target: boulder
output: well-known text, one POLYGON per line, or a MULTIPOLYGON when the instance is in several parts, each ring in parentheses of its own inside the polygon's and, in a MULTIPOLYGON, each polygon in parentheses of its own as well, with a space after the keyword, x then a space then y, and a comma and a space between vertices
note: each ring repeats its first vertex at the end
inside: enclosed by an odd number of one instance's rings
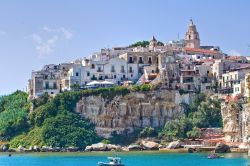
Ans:
POLYGON ((44 152, 52 152, 53 150, 53 148, 51 147, 46 146, 42 146, 41 151, 44 152))
POLYGON ((9 150, 9 144, 3 144, 2 146, 1 144, 0 151, 5 152, 9 150))
POLYGON ((196 151, 195 150, 194 148, 188 148, 188 153, 192 153, 196 151))
POLYGON ((183 145, 183 143, 179 141, 173 141, 172 143, 171 141, 167 147, 169 149, 174 149, 181 148, 183 145))
POLYGON ((17 149, 18 151, 23 152, 25 151, 25 148, 23 146, 19 146, 17 149))
POLYGON ((98 144, 93 144, 89 146, 88 145, 85 149, 85 151, 106 151, 117 150, 121 150, 121 146, 119 146, 111 144, 97 143, 98 144))
POLYGON ((35 152, 40 152, 41 151, 40 147, 36 146, 34 146, 33 149, 35 152))
POLYGON ((8 149, 8 152, 16 152, 16 150, 14 149, 10 149, 12 148, 8 149))
POLYGON ((215 150, 215 153, 225 153, 230 152, 230 147, 227 145, 223 143, 217 143, 215 150))
POLYGON ((143 141, 145 140, 141 141, 141 145, 143 146, 143 149, 150 150, 159 150, 159 144, 155 142, 151 141, 143 141))
POLYGON ((77 147, 68 147, 66 150, 69 152, 76 152, 80 149, 77 147))
POLYGON ((129 145, 128 148, 129 151, 139 151, 144 149, 139 145, 129 145))

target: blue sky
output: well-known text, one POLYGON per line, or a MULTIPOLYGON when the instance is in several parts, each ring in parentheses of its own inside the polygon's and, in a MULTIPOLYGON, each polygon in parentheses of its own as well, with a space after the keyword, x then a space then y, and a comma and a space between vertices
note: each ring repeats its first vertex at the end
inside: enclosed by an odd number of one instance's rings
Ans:
POLYGON ((209 0, 205 1, 189 0, 174 0, 170 1, 166 0, 76 0, 72 1, 64 0, 2 0, 0 3, 0 72, 1 76, 0 87, 0 94, 7 94, 19 89, 24 90, 26 86, 32 70, 37 70, 46 64, 66 62, 89 55, 91 53, 97 51, 101 48, 108 47, 128 45, 136 41, 150 39, 154 34, 158 40, 165 42, 171 40, 177 39, 178 32, 182 38, 186 30, 190 17, 192 17, 199 31, 202 45, 219 45, 224 52, 229 53, 245 55, 250 55, 250 21, 249 23, 250 13, 249 11, 250 1, 243 0, 239 1, 231 0, 209 0))

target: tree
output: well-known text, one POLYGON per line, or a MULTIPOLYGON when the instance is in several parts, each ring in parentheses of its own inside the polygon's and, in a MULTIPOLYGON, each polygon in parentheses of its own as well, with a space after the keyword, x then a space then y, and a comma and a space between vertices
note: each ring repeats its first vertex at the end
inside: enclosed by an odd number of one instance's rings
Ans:
POLYGON ((139 137, 142 138, 152 137, 157 136, 157 133, 154 128, 150 127, 146 127, 139 133, 139 137))
POLYGON ((98 138, 94 130, 94 126, 92 125, 88 122, 82 119, 78 116, 72 113, 66 111, 59 114, 55 117, 53 117, 46 119, 43 126, 42 127, 42 131, 41 133, 43 142, 49 146, 58 147, 71 147, 69 146, 77 147, 81 148, 81 149, 86 147, 86 145, 93 143, 98 138))
POLYGON ((192 130, 187 132, 187 137, 192 139, 193 140, 194 140, 201 137, 201 132, 199 128, 195 127, 194 126, 192 130))

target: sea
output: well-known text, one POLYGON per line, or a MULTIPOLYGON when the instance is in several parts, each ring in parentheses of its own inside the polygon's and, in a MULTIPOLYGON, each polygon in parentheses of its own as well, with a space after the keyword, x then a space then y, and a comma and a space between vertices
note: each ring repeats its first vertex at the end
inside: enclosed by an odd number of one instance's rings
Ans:
POLYGON ((153 152, 128 152, 126 153, 122 152, 116 153, 110 152, 111 153, 100 152, 84 153, 35 153, 21 154, 13 153, 10 158, 7 153, 0 153, 0 166, 97 166, 97 163, 101 161, 107 161, 107 156, 117 156, 122 159, 122 163, 126 166, 246 166, 250 165, 250 158, 248 158, 246 154, 238 153, 232 153, 224 154, 224 158, 216 159, 207 159, 207 153, 175 153, 153 152))

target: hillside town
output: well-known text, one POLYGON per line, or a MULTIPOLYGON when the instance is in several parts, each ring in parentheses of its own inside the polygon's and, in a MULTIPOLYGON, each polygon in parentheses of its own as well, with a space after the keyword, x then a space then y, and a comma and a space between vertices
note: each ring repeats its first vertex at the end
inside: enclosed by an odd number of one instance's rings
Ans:
POLYGON ((219 46, 202 46, 199 33, 192 19, 190 19, 187 31, 184 37, 184 39, 165 43, 159 42, 154 35, 149 42, 145 41, 124 47, 105 48, 87 57, 82 58, 69 63, 62 63, 57 65, 53 64, 45 65, 40 71, 33 71, 28 86, 29 99, 33 99, 38 97, 45 93, 53 96, 64 91, 102 87, 108 87, 116 85, 135 84, 152 84, 160 87, 164 89, 179 90, 185 93, 192 92, 212 92, 230 95, 233 97, 249 97, 249 90, 246 82, 249 76, 250 68, 249 57, 244 56, 230 55, 223 53, 219 46))

